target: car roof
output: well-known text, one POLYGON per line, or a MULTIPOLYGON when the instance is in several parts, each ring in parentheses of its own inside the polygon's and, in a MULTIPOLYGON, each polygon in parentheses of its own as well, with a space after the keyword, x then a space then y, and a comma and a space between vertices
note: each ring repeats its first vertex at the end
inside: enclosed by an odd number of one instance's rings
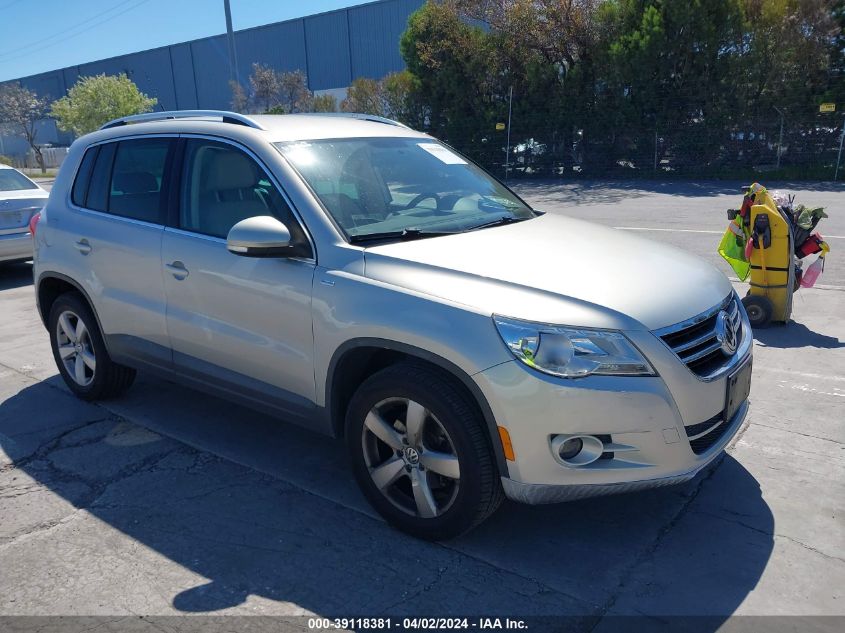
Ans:
POLYGON ((386 120, 366 119, 349 116, 326 114, 293 114, 289 115, 256 115, 248 117, 266 129, 269 136, 277 137, 281 140, 300 140, 324 138, 383 137, 396 136, 422 137, 426 135, 399 124, 386 120))
POLYGON ((220 134, 225 129, 225 136, 237 139, 258 134, 270 142, 300 141, 335 138, 387 137, 430 138, 397 122, 380 117, 358 114, 337 113, 262 115, 244 115, 220 111, 173 111, 130 116, 110 122, 98 131, 91 134, 88 142, 95 142, 137 134, 212 133, 220 134))

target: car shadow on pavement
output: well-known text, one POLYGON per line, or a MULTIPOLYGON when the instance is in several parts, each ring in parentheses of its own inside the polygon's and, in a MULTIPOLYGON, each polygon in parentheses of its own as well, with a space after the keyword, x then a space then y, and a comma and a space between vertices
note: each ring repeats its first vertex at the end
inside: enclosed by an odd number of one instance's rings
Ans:
POLYGON ((33 281, 33 272, 31 263, 17 263, 15 264, 0 264, 0 291, 23 287, 23 286, 32 285, 33 281))
POLYGON ((55 377, 24 387, 0 404, 0 465, 0 477, 14 473, 27 494, 56 494, 68 502, 67 516, 47 516, 57 504, 24 502, 27 495, 8 497, 1 509, 18 517, 0 532, 2 573, 0 595, 13 585, 20 606, 20 592, 71 598, 69 613, 109 597, 89 595, 98 588, 122 596, 143 596, 142 607, 157 612, 270 614, 299 609, 329 617, 450 615, 579 616, 556 629, 590 630, 605 614, 713 615, 714 628, 740 605, 761 577, 773 548, 774 521, 755 478, 729 455, 684 486, 552 506, 527 507, 508 502, 487 522, 468 535, 446 544, 425 543, 396 532, 372 514, 352 482, 341 444, 221 400, 155 379, 143 379, 124 398, 97 406, 77 401, 55 377), (91 543, 104 544, 92 552, 91 543))
POLYGON ((757 343, 769 347, 789 349, 790 348, 802 348, 806 347, 826 349, 836 349, 845 347, 845 342, 836 337, 814 332, 801 323, 791 321, 784 325, 776 324, 764 329, 754 330, 754 338, 757 343))

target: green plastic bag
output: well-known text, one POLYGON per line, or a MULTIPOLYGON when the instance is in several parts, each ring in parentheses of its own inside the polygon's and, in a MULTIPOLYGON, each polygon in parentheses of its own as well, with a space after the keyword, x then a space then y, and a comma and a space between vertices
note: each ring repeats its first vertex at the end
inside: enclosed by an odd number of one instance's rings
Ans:
POLYGON ((823 207, 811 208, 804 207, 804 205, 799 205, 797 212, 797 218, 796 223, 799 227, 810 231, 821 219, 828 217, 823 207))
POLYGON ((749 275, 750 269, 750 264, 745 257, 745 239, 736 235, 729 227, 725 233, 718 247, 718 252, 728 263, 735 272, 740 281, 745 281, 749 275))

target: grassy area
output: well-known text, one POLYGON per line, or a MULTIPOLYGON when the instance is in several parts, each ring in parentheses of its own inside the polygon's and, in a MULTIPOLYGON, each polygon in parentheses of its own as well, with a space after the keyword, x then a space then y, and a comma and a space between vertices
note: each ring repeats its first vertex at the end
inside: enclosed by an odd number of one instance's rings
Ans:
POLYGON ((20 171, 29 177, 34 179, 38 179, 42 178, 51 179, 55 178, 58 171, 57 169, 48 169, 42 173, 41 169, 37 168, 20 168, 19 171, 20 171))

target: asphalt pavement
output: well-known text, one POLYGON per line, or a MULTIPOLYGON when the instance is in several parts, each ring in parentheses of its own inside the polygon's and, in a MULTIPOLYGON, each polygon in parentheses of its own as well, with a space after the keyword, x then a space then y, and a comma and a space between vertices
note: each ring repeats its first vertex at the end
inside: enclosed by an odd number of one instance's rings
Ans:
MULTIPOLYGON (((795 301, 794 323, 757 332, 751 414, 727 453, 687 485, 552 506, 529 507, 507 502, 487 523, 463 538, 443 544, 423 543, 390 529, 369 509, 353 483, 341 445, 280 421, 155 378, 141 377, 126 397, 96 405, 72 398, 57 375, 45 331, 35 311, 29 264, 0 269, 0 582, 0 615, 108 615, 116 618, 180 614, 302 615, 578 615, 565 628, 601 631, 615 614, 713 616, 712 631, 731 615, 845 615, 845 431, 842 414, 845 397, 845 239, 831 237, 832 252, 819 289, 802 290, 795 301)), ((738 190, 729 184, 591 183, 548 185, 533 183, 516 186, 534 206, 640 232, 703 256, 730 273, 713 252, 726 223, 724 209, 740 204, 738 190)), ((839 185, 796 189, 802 202, 827 206, 832 216, 820 228, 823 234, 845 236, 845 195, 839 185)), ((823 620, 818 627, 841 631, 842 620, 823 620)))

